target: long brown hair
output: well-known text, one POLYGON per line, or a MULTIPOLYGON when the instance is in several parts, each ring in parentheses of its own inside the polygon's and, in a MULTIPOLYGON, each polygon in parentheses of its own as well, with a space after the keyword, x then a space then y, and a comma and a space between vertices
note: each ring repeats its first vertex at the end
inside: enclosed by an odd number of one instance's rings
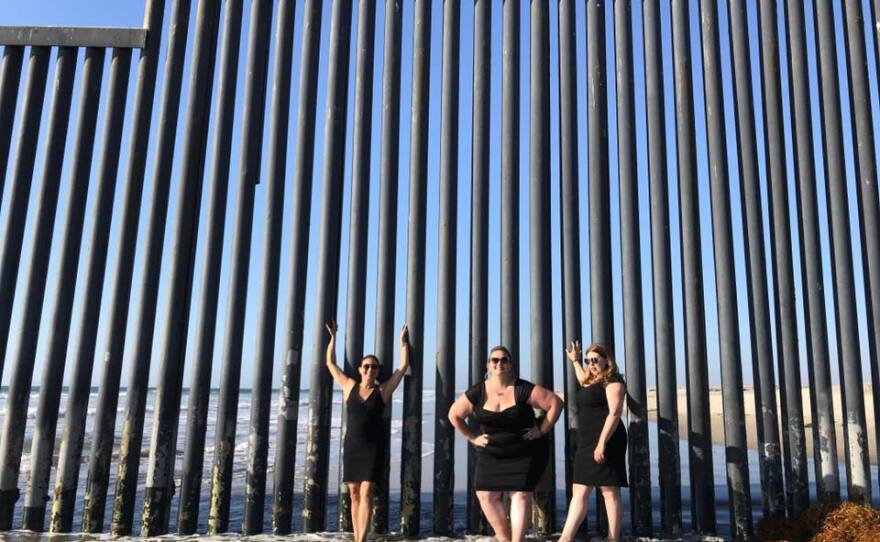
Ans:
POLYGON ((618 367, 611 356, 607 347, 601 343, 594 342, 589 345, 584 352, 584 356, 590 353, 595 353, 606 360, 606 368, 600 373, 595 375, 587 370, 585 378, 581 381, 581 385, 587 385, 606 380, 611 376, 619 374, 618 367))

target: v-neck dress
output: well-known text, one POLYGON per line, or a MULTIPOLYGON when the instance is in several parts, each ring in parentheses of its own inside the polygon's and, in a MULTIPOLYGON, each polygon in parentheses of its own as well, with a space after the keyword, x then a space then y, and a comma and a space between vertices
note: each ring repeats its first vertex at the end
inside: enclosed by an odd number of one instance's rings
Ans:
POLYGON ((487 434, 490 442, 484 447, 476 447, 476 460, 474 480, 474 490, 497 491, 533 491, 546 467, 548 459, 548 441, 546 436, 535 440, 525 440, 524 433, 536 424, 534 409, 527 403, 534 385, 530 382, 518 378, 514 384, 515 404, 498 412, 485 409, 486 395, 486 383, 480 383, 468 389, 465 394, 474 407, 474 418, 479 425, 479 432, 487 434))
POLYGON ((616 382, 624 383, 623 376, 616 374, 608 377, 605 381, 586 386, 579 386, 576 392, 576 399, 578 407, 578 417, 577 448, 573 471, 573 482, 590 486, 621 487, 628 487, 626 463, 627 433, 622 420, 618 422, 617 426, 605 445, 605 459, 603 463, 596 463, 593 454, 604 426, 609 410, 605 385, 616 382))
POLYGON ((347 426, 343 446, 343 482, 379 481, 383 471, 384 447, 383 430, 383 416, 385 405, 379 388, 375 388, 366 399, 361 399, 357 387, 350 392, 346 401, 347 426))

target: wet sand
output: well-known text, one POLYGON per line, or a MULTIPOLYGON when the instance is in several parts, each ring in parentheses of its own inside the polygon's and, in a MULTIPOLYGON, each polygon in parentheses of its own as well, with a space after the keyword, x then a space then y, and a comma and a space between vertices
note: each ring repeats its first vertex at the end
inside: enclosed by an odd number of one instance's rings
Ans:
MULTIPOLYGON (((724 445, 722 396, 720 387, 711 387, 709 394, 712 440, 714 444, 724 445)), ((747 443, 750 448, 757 449, 757 430, 755 401, 753 388, 747 386, 743 391, 744 406, 746 422, 747 443)), ((877 451, 875 445, 875 422, 873 414, 873 396, 870 383, 865 383, 864 388, 864 396, 868 443, 872 463, 877 462, 877 451)), ((839 460, 844 461, 844 445, 840 386, 833 386, 833 405, 838 453, 839 460)), ((810 410, 809 389, 805 386, 802 390, 802 398, 806 443, 806 450, 808 457, 813 457, 812 419, 810 410)), ((678 403, 679 432, 683 439, 687 437, 687 396, 685 388, 679 388, 677 391, 678 403)), ((649 410, 649 419, 656 420, 656 388, 648 388, 647 399, 649 410)), ((781 413, 779 393, 777 391, 777 412, 781 413)))

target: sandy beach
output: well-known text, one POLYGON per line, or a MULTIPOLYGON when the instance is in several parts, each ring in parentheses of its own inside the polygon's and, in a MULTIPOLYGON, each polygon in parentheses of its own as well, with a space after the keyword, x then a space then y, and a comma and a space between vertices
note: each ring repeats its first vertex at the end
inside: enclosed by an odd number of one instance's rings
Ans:
MULTIPOLYGON (((712 441, 717 444, 724 445, 722 394, 720 387, 711 387, 709 392, 712 441)), ((743 393, 748 447, 757 449, 757 429, 754 390, 750 387, 745 387, 743 393)), ((873 413, 873 396, 870 383, 864 383, 865 410, 869 449, 872 463, 877 462, 877 451, 875 445, 875 423, 873 413)), ((838 456, 841 461, 845 459, 842 418, 841 395, 839 386, 833 386, 833 404, 838 456)), ((810 410, 809 389, 805 386, 802 390, 802 401, 805 427, 806 449, 808 457, 813 456, 812 419, 810 410)), ((684 388, 677 389, 679 427, 680 435, 685 439, 687 434, 687 394, 684 388)), ((656 420, 656 388, 648 388, 647 400, 649 407, 649 419, 656 420)), ((780 399, 777 391, 777 406, 778 408, 780 399)))

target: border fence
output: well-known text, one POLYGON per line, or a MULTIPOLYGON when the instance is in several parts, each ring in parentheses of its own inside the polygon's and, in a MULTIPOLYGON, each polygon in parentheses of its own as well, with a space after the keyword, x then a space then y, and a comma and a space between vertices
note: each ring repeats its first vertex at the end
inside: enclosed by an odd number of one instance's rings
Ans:
MULTIPOLYGON (((345 358, 348 369, 363 353, 372 146, 380 146, 375 350, 380 359, 394 359, 396 294, 404 295, 412 346, 412 373, 404 380, 400 472, 388 471, 376 499, 375 530, 389 531, 389 476, 400 476, 400 533, 411 537, 422 531, 422 395, 425 371, 436 370, 435 444, 431 533, 453 533, 454 434, 444 415, 455 398, 455 340, 468 342, 470 382, 481 380, 488 345, 489 205, 500 206, 500 336, 517 360, 531 360, 532 381, 573 394, 577 383, 569 369, 558 383, 552 373, 565 343, 581 338, 583 304, 590 306, 590 339, 615 345, 627 375, 631 530, 636 535, 682 534, 682 464, 688 462, 692 532, 716 533, 702 234, 712 236, 727 483, 732 537, 753 538, 741 350, 746 338, 750 346, 759 450, 760 497, 766 517, 797 516, 812 503, 841 499, 829 340, 835 338, 842 404, 846 498, 869 503, 873 491, 866 408, 880 418, 880 215, 872 96, 880 38, 880 1, 843 0, 836 18, 832 0, 812 0, 812 27, 801 1, 698 0, 696 26, 687 0, 643 0, 635 21, 630 0, 584 2, 585 36, 577 32, 575 0, 530 1, 526 59, 519 0, 442 1, 442 50, 431 49, 432 1, 384 0, 382 74, 374 74, 378 7, 373 0, 351 0, 331 0, 329 36, 321 32, 324 3, 319 0, 196 0, 172 0, 146 0, 142 28, 0 27, 0 197, 5 219, 0 227, 0 370, 8 364, 0 449, 0 530, 71 531, 77 499, 83 499, 82 531, 132 534, 138 494, 142 494, 141 535, 166 533, 176 491, 178 533, 197 532, 215 339, 220 337, 222 370, 210 481, 207 532, 236 530, 229 520, 257 183, 265 183, 255 351, 242 532, 258 534, 270 512, 274 533, 289 534, 295 513, 307 533, 327 528, 332 383, 323 365, 324 323, 336 317, 340 289, 344 191, 350 182, 345 358), (427 179, 436 175, 439 188, 436 353, 425 352, 427 179), (472 87, 469 239, 456 232, 460 183, 459 96, 463 86, 472 87), (611 265, 581 266, 580 221, 586 211, 590 262, 611 262, 612 243, 619 241, 624 337, 615 339, 611 265), (551 93, 558 94, 558 225, 551 224, 551 93), (185 364, 192 364, 182 477, 174 480, 185 364), (321 41, 328 40, 323 148, 315 153, 321 41), (40 387, 24 497, 19 483, 31 388, 40 387), (681 285, 673 288, 670 193, 678 199, 681 285), (311 272, 317 280, 312 350, 304 354, 306 283, 311 272), (306 449, 297 451, 298 412, 303 364, 309 368, 306 449), (159 363, 148 458, 141 460, 150 370, 159 363), (520 352, 519 296, 521 279, 528 281, 530 352, 520 352), (289 291, 280 297, 283 215, 291 213, 289 291), (674 306, 680 293, 683 311, 685 375, 677 374, 674 306), (552 307, 551 239, 561 245, 561 307, 552 307), (659 478, 651 479, 648 410, 657 408, 659 478), (94 371, 101 370, 91 449, 83 448, 94 371), (217 330, 220 275, 224 257, 230 263, 225 329, 217 330), (402 86, 410 84, 409 157, 400 146, 402 86), (270 509, 266 510, 270 417, 278 414, 270 509), (646 119, 647 180, 640 185, 637 113, 646 119), (296 453, 306 453, 301 511, 293 508, 296 453), (398 220, 406 217, 406 275, 396 276, 398 220), (687 434, 679 435, 678 377, 687 381, 687 434), (469 246, 469 285, 456 284, 458 246, 469 246), (528 137, 528 194, 520 194, 520 138, 528 137), (240 149, 233 202, 227 201, 235 125, 240 149), (136 249, 144 252, 139 304, 131 311, 136 249), (69 377, 61 449, 54 449, 66 366, 69 377), (130 364, 120 434, 115 434, 124 358, 130 364), (399 163, 408 158, 408 203, 398 206, 399 163), (711 232, 701 232, 699 192, 710 193, 711 232), (456 337, 456 303, 468 302, 468 337, 456 337), (62 228, 55 227, 63 171, 70 173, 62 228), (429 124, 430 86, 440 85, 440 123, 429 124), (34 375, 41 327, 50 340, 39 381, 34 375), (460 69, 462 40, 473 40, 473 75, 460 69), (645 311, 653 312, 655 360, 647 359, 645 311), (869 360, 873 405, 865 405, 861 351, 869 360), (811 426, 804 426, 801 369, 807 369, 811 426), (587 206, 579 205, 579 163, 588 161, 587 206), (823 250, 830 263, 833 319, 826 308, 823 250), (313 225, 311 204, 315 166, 320 167, 320 205, 313 225), (411 82, 402 81, 402 41, 411 42, 411 82), (519 269, 522 219, 528 232, 528 269, 519 269), (858 295, 866 300, 867 346, 859 333, 858 295), (473 7, 473 36, 461 34, 461 9, 473 7), (373 79, 381 75, 381 116, 373 118, 373 79), (650 271, 652 308, 644 306, 642 268, 650 271), (439 140, 439 171, 428 170, 428 148, 439 140), (552 311, 560 310, 563 342, 557 345, 552 331, 552 311), (272 404, 272 372, 281 373, 281 404, 272 404), (520 98, 528 96, 528 135, 521 134, 520 98), (657 405, 648 405, 648 370, 655 371, 657 405), (491 95, 501 90, 501 119, 490 116, 491 95), (740 293, 734 268, 745 260, 746 293, 740 293), (616 112, 616 146, 609 143, 609 103, 616 112), (659 485, 659 525, 651 518, 653 485, 659 485), (34 183, 39 140, 45 147, 40 183, 34 183), (499 151, 489 145, 492 123, 501 123, 499 151), (148 159, 153 161, 151 199, 144 204, 148 159), (21 303, 21 333, 13 334, 13 303, 21 303), (709 176, 702 175, 696 150, 707 148, 709 176), (412 10, 412 35, 402 35, 403 10, 412 10), (431 80, 431 55, 441 58, 441 80, 431 80), (491 153, 500 153, 500 179, 490 176, 491 153), (808 473, 807 430, 812 432, 814 471, 808 473), (748 326, 741 329, 737 306, 747 299, 748 326), (295 25, 301 25, 300 58, 293 58, 295 25), (814 58, 818 93, 810 92, 810 58, 814 58), (501 89, 492 88, 492 66, 500 63, 501 89), (108 243, 111 223, 120 231, 116 251, 108 243), (551 47, 550 13, 556 8, 555 51, 551 47), (705 142, 695 128, 699 113, 705 113, 705 142), (88 193, 96 194, 94 214, 85 216, 88 193), (492 31, 501 32, 502 51, 492 50, 492 31), (638 209, 647 185, 648 222, 638 209), (578 110, 586 110, 587 130, 579 134, 578 110), (702 82, 704 106, 696 107, 695 86, 702 82), (275 355, 275 335, 283 330, 283 353, 275 355), (729 126, 735 127, 735 153, 727 148, 729 126), (48 272, 51 255, 60 259, 58 275, 48 272), (733 108, 725 104, 725 84, 732 84, 733 108), (350 137, 351 175, 342 161, 350 137), (99 319, 107 323, 106 341, 99 344, 99 319), (245 85, 236 111, 239 69, 245 85), (111 518, 103 517, 115 481, 111 518), (679 457, 679 439, 686 439, 688 458, 679 457), (521 198, 528 197, 528 217, 520 217, 521 198), (579 42, 585 41, 586 62, 578 62, 579 42), (87 485, 78 488, 81 468, 88 469, 87 485), (493 10, 500 10, 502 26, 493 29, 493 10), (675 176, 666 159, 674 143, 675 176), (581 275, 589 276, 589 293, 581 293, 581 275), (612 217, 619 218, 619 239, 612 235, 612 217), (614 182, 620 209, 610 209, 614 182), (227 203, 234 203, 234 220, 226 221, 227 203), (224 254, 224 235, 231 235, 231 252, 224 254), (197 279, 197 243, 204 259, 197 279), (827 215, 827 248, 820 234, 827 215), (636 32, 644 51, 634 56, 636 32), (837 65, 840 39, 846 63, 837 65), (288 182, 295 196, 285 206, 288 182)), ((535 493, 535 531, 553 532, 559 524, 553 463, 535 493)), ((565 479, 569 481, 577 428, 576 404, 569 400, 564 420, 565 479)), ((468 529, 480 529, 479 508, 469 497, 468 529)), ((345 494, 339 493, 340 527, 346 527, 345 494)))

